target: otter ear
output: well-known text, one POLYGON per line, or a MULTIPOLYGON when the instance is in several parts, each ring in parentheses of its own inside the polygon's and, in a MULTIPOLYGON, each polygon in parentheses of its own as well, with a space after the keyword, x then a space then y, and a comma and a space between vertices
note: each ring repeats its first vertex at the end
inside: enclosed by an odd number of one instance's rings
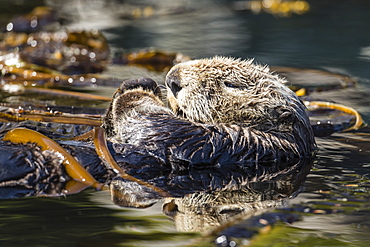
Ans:
POLYGON ((162 210, 165 215, 170 217, 174 218, 178 212, 178 207, 175 202, 176 201, 172 200, 171 201, 164 204, 163 205, 162 210))

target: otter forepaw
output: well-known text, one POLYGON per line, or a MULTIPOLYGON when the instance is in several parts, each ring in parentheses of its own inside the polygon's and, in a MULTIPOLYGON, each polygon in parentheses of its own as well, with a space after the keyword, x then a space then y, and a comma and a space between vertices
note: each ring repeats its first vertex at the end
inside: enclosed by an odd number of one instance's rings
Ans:
POLYGON ((157 97, 161 98, 161 91, 158 85, 155 81, 150 78, 140 77, 142 78, 134 79, 130 79, 123 81, 119 88, 116 91, 113 96, 113 98, 116 98, 124 93, 126 91, 141 88, 146 91, 150 91, 154 93, 157 97))
POLYGON ((118 129, 122 129, 128 116, 135 115, 138 113, 146 114, 150 114, 153 112, 167 112, 170 110, 164 107, 164 104, 161 100, 161 92, 157 83, 153 80, 149 78, 140 78, 136 79, 132 79, 123 81, 119 88, 116 91, 113 96, 111 103, 105 116, 102 118, 103 122, 102 127, 104 128, 108 138, 112 138, 119 133, 118 129))

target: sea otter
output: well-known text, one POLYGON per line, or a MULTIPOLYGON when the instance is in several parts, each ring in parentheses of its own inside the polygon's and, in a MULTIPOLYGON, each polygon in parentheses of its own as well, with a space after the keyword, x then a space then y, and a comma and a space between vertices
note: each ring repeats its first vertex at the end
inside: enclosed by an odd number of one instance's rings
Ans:
POLYGON ((298 167, 302 159, 312 157, 316 146, 313 133, 303 104, 294 93, 284 85, 286 81, 265 67, 255 64, 251 61, 222 57, 207 58, 178 64, 171 69, 166 77, 167 96, 171 109, 167 108, 156 94, 157 84, 153 82, 143 81, 134 87, 127 87, 124 83, 114 96, 108 111, 103 120, 103 127, 106 131, 108 139, 112 144, 115 159, 130 174, 146 181, 150 181, 161 186, 181 189, 195 187, 201 187, 205 189, 228 188, 237 187, 246 183, 271 178, 298 167))
MULTIPOLYGON (((207 58, 178 64, 168 72, 165 82, 170 109, 161 99, 161 94, 157 83, 150 79, 127 80, 118 88, 104 117, 102 126, 107 137, 109 150, 117 163, 127 174, 178 196, 197 191, 238 189, 249 183, 273 179, 280 175, 295 172, 310 164, 306 159, 312 159, 316 146, 313 133, 304 106, 295 94, 284 85, 285 80, 273 73, 266 67, 255 64, 251 61, 222 57, 207 58)), ((24 158, 26 162, 17 166, 21 179, 10 170, 12 157, 16 157, 17 147, 11 144, 13 155, 8 150, 0 168, 4 174, 11 173, 11 181, 0 178, 0 186, 19 185, 18 181, 22 181, 22 186, 33 187, 38 183, 38 175, 32 176, 32 180, 23 178, 25 173, 30 173, 34 170, 28 165, 36 153, 38 158, 35 172, 46 165, 52 152, 39 151, 35 145, 25 145, 18 150, 30 150, 24 158)), ((59 144, 74 156, 99 181, 110 183, 115 170, 105 165, 94 151, 94 145, 88 142, 79 142, 59 141, 59 144)), ((46 169, 42 182, 47 183, 47 175, 53 178, 50 182, 56 183, 65 181, 68 177, 64 170, 63 176, 58 176, 46 169)), ((127 183, 118 177, 114 181, 115 190, 126 187, 127 183)), ((0 148, 6 148, 9 143, 2 141, 0 148)), ((62 159, 58 155, 51 160, 62 159)), ((47 127, 43 132, 47 134, 47 127)))

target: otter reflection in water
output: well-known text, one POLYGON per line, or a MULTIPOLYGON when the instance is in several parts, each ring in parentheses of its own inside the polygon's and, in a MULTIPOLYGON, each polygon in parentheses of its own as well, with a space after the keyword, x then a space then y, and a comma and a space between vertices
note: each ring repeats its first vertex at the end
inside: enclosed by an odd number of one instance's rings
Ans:
MULTIPOLYGON (((295 169, 288 173, 279 175, 273 179, 259 182, 252 182, 233 190, 233 189, 219 187, 218 190, 212 191, 196 187, 197 185, 192 185, 192 189, 198 192, 189 193, 177 191, 177 197, 165 197, 162 207, 164 214, 174 221, 176 230, 186 232, 197 232, 208 233, 217 230, 219 230, 228 225, 233 225, 238 222, 268 211, 278 207, 283 207, 289 205, 289 199, 293 198, 301 191, 307 175, 310 171, 313 159, 301 159, 300 169, 295 169)), ((117 205, 124 207, 146 208, 160 201, 161 197, 156 193, 146 187, 138 185, 130 181, 125 181, 120 179, 112 181, 111 190, 112 201, 117 205)))
MULTIPOLYGON (((304 106, 295 94, 284 85, 285 81, 277 75, 271 73, 267 67, 258 66, 249 61, 220 57, 209 59, 196 60, 179 64, 173 67, 166 77, 166 83, 169 103, 172 109, 167 108, 160 98, 157 84, 148 78, 124 82, 114 95, 110 106, 103 120, 103 127, 107 137, 109 150, 119 168, 132 177, 157 187, 175 196, 200 191, 238 190, 253 182, 260 182, 273 179, 303 168, 308 165, 301 163, 302 159, 311 158, 316 147, 311 127, 304 106)), ((0 181, 0 186, 23 186, 31 189, 40 183, 44 185, 59 183, 64 184, 71 174, 61 167, 64 158, 48 150, 43 150, 31 144, 17 145, 2 140, 0 147, 6 151, 2 157, 1 169, 4 175, 0 181), (29 150, 17 159, 17 169, 10 170, 19 150, 29 150), (58 164, 58 169, 50 168, 51 164, 58 164)), ((117 170, 104 163, 104 158, 96 154, 92 143, 86 140, 77 142, 64 141, 58 143, 76 158, 82 166, 86 167, 93 177, 100 182, 109 183, 117 170)), ((64 192, 59 190, 62 186, 40 186, 36 188, 47 188, 58 195, 64 192)), ((115 183, 119 186, 120 179, 114 179, 115 183)), ((43 194, 39 191, 29 196, 43 194)), ((44 132, 52 137, 53 133, 44 132)))

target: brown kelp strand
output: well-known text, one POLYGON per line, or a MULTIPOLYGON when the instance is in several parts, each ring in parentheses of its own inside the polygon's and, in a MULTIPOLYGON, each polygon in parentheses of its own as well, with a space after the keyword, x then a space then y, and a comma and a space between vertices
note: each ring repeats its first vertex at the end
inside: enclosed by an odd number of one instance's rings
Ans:
POLYGON ((82 124, 94 126, 101 126, 101 115, 74 114, 59 112, 53 112, 47 111, 35 110, 13 109, 9 108, 4 111, 0 113, 0 122, 20 122, 24 121, 29 120, 40 122, 68 123, 71 124, 82 124))
POLYGON ((354 109, 350 107, 335 103, 330 102, 318 101, 305 101, 305 105, 313 110, 322 109, 335 109, 337 110, 351 115, 354 116, 355 120, 354 124, 342 130, 342 131, 357 130, 362 127, 364 127, 364 122, 360 114, 354 109))
POLYGON ((63 158, 63 163, 68 174, 72 178, 89 186, 92 186, 98 189, 100 189, 104 186, 98 182, 93 178, 91 174, 86 171, 84 167, 80 165, 76 159, 66 151, 58 144, 54 141, 47 137, 35 131, 27 129, 21 128, 17 128, 10 131, 3 137, 3 141, 10 141, 10 142, 23 144, 31 142, 36 143, 44 150, 49 150, 53 152, 58 152, 63 158))
POLYGON ((60 114, 64 113, 75 114, 79 114, 82 116, 97 118, 104 114, 107 110, 104 108, 91 107, 69 106, 56 105, 34 104, 24 104, 20 105, 15 103, 0 103, 0 112, 15 114, 22 114, 24 111, 29 112, 36 111, 43 112, 51 114, 60 114))
POLYGON ((161 51, 153 49, 144 49, 136 52, 122 53, 116 53, 113 58, 113 64, 120 64, 137 65, 145 68, 152 71, 165 71, 170 69, 174 65, 178 63, 183 62, 190 60, 190 57, 184 55, 180 53, 174 53, 161 51))
POLYGON ((139 184, 151 189, 160 195, 164 197, 171 196, 171 194, 149 183, 134 177, 128 174, 118 165, 108 149, 107 144, 107 142, 104 129, 100 127, 95 127, 92 132, 94 143, 96 150, 97 153, 102 160, 104 160, 107 165, 113 170, 122 178, 139 184))

